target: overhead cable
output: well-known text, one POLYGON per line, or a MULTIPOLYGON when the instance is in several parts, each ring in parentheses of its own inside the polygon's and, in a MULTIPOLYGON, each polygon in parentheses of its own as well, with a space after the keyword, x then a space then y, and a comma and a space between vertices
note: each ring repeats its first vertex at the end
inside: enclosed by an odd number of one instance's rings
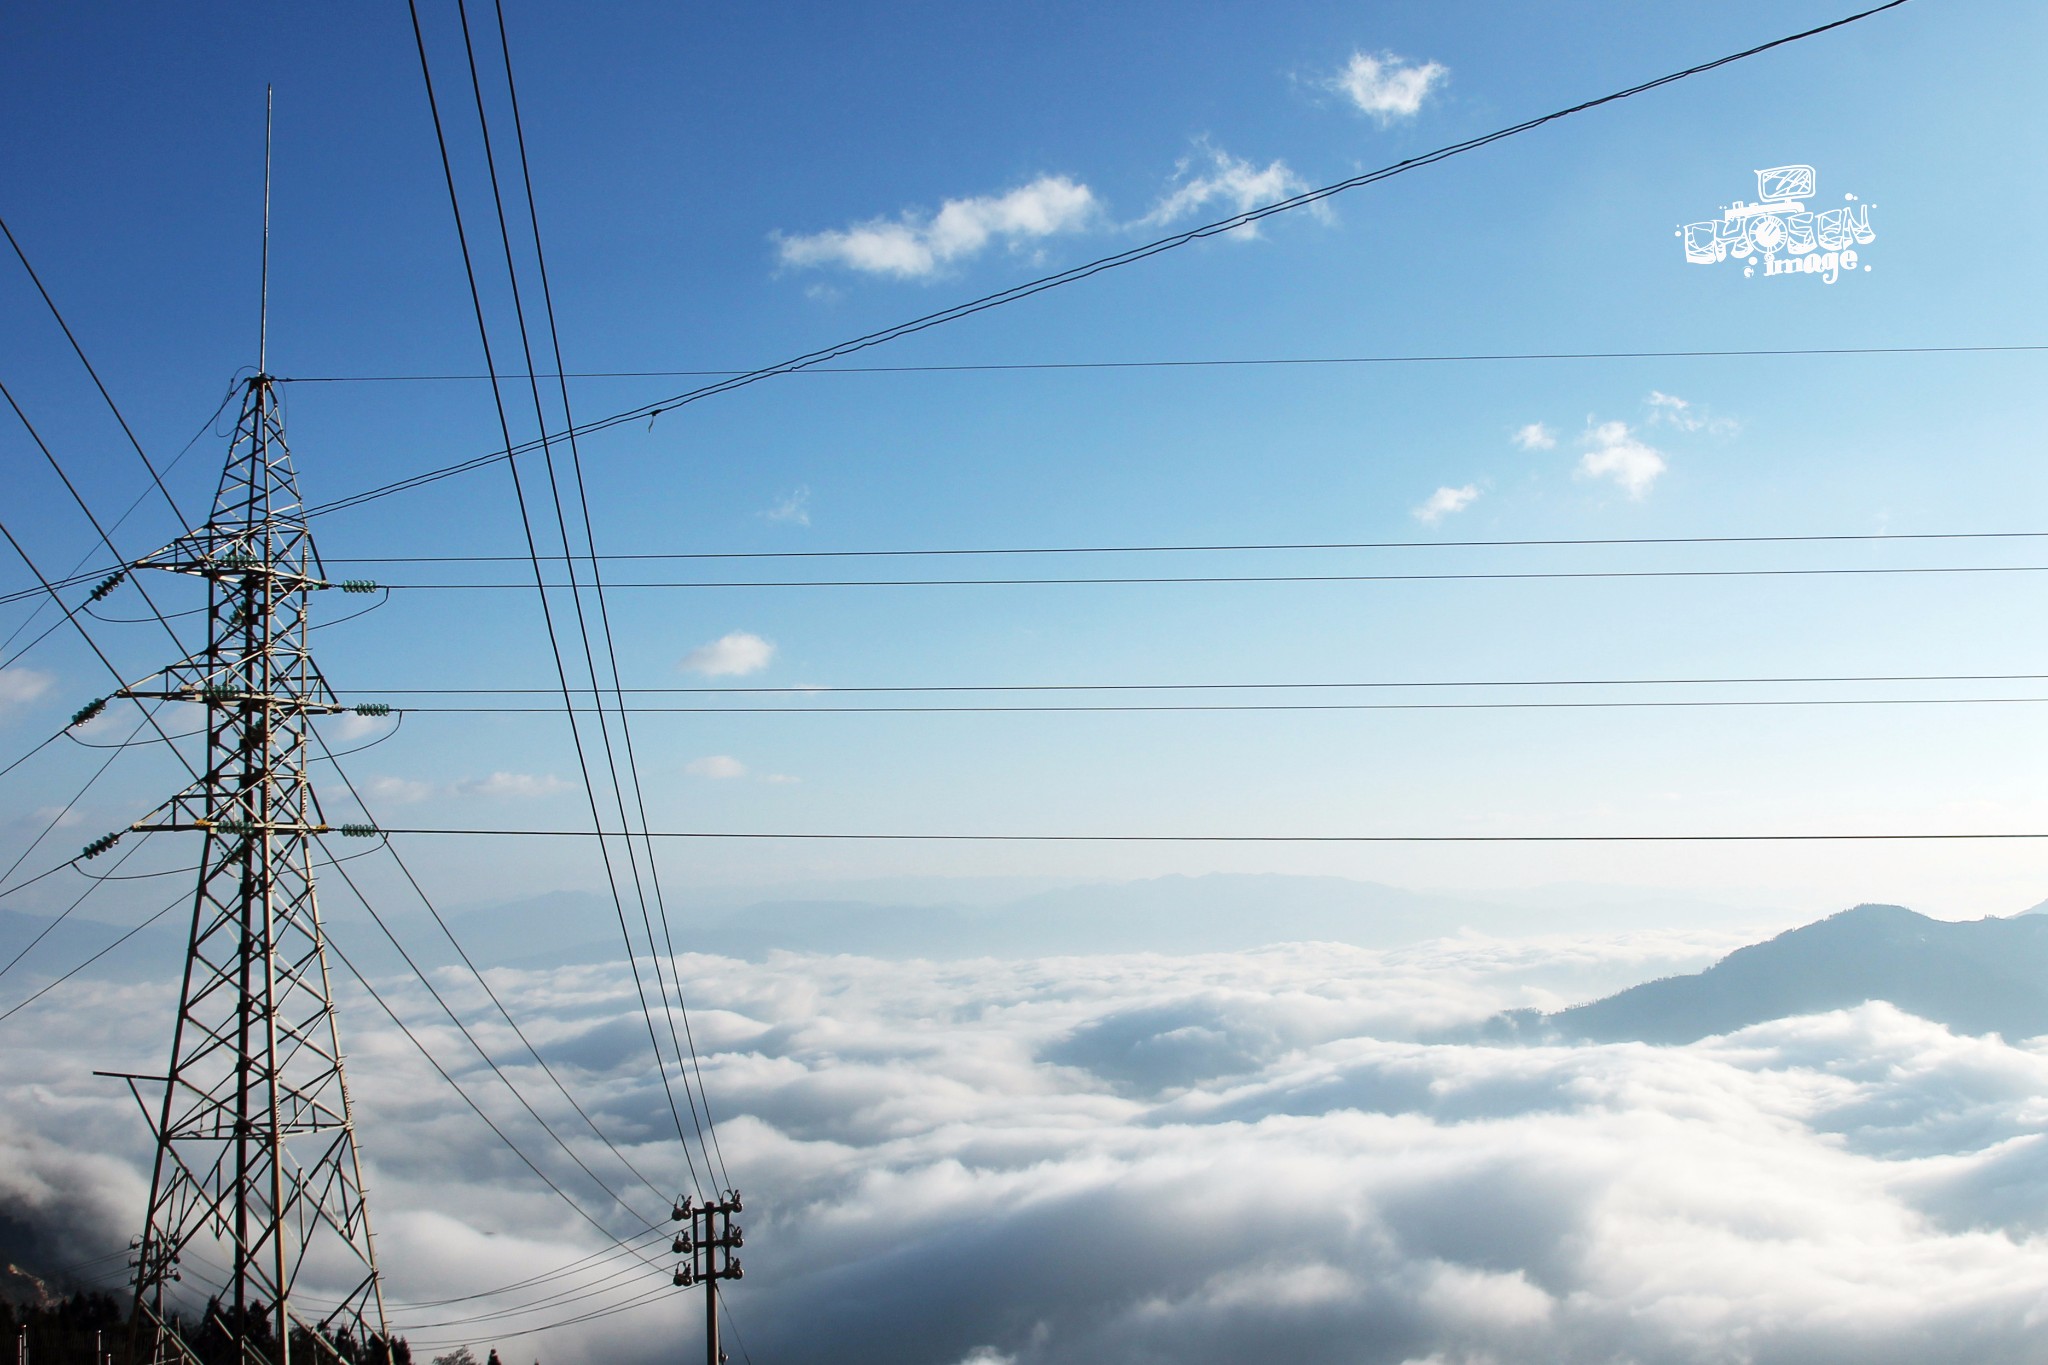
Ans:
MULTIPOLYGON (((234 397, 235 385, 231 382, 220 404, 183 448, 164 468, 165 474, 175 469, 196 443, 210 428, 234 397)), ((103 569, 89 573, 80 572, 93 556, 89 549, 65 576, 54 581, 55 588, 62 589, 100 578, 112 569, 103 569)), ((144 488, 111 524, 110 530, 118 531, 149 496, 149 488, 144 488)), ((0 642, 0 649, 4 649, 40 616, 40 606, 0 642)), ((3 669, 59 627, 53 625, 0 664, 3 669)), ((9 602, 31 596, 41 596, 37 589, 0 595, 0 602, 9 602)))
MULTIPOLYGON (((418 56, 436 139, 486 367, 493 374, 497 373, 475 268, 462 219, 453 169, 433 82, 416 0, 408 0, 418 56)), ((632 938, 626 924, 624 907, 598 808, 581 735, 571 715, 571 733, 590 806, 601 855, 619 919, 647 1027, 655 1049, 658 1070, 678 1136, 687 1157, 688 1148, 680 1115, 655 1033, 652 1012, 647 1003, 635 955, 631 951, 632 938)), ((541 579, 537 545, 516 460, 508 459, 515 496, 537 582, 541 579)), ((562 687, 567 694, 569 681, 546 592, 539 593, 544 623, 562 687)), ((491 384, 496 413, 507 452, 514 448, 503 395, 498 381, 491 384)), ((545 437, 537 446, 531 444, 521 449, 548 449, 545 437)), ((469 39, 466 15, 462 20, 466 47, 469 39)), ((494 166, 490 172, 495 186, 496 175, 494 166)), ((479 90, 479 115, 481 120, 481 95, 479 90)))
MULTIPOLYGON (((0 382, 0 393, 47 462, 117 563, 125 567, 128 561, 112 540, 109 530, 103 525, 80 493, 67 472, 46 443, 4 382, 0 382)), ((188 652, 164 613, 156 607, 146 588, 138 581, 135 586, 144 603, 169 637, 173 646, 181 656, 188 652)))
MULTIPOLYGON (((1073 683, 1013 684, 716 686, 624 688, 626 695, 786 695, 976 693, 1018 693, 1319 690, 1453 688, 1597 687, 1891 683, 2045 681, 2048 673, 2007 673, 2003 674, 1923 674, 1789 675, 1742 677, 1645 677, 1611 678, 1397 680, 1279 682, 1073 683)), ((494 687, 490 688, 367 688, 349 691, 348 695, 408 696, 553 694, 550 688, 494 687)))
MULTIPOLYGON (((1601 844, 1630 843, 2003 841, 2048 839, 2048 831, 2011 831, 1768 833, 1556 834, 1157 834, 841 832, 797 831, 651 831, 644 837, 696 841, 955 842, 1033 843, 1232 844, 1601 844)), ((381 831, 389 834, 495 837, 589 838, 589 831, 539 828, 441 828, 407 827, 381 831)))
MULTIPOLYGON (((1288 552, 1636 546, 1889 542, 2028 539, 2048 539, 2048 531, 1996 531, 1990 532, 1867 533, 1474 540, 1146 544, 1095 546, 974 547, 941 548, 617 553, 600 557, 606 562, 659 561, 1034 556, 1114 554, 1288 552)), ((366 564, 527 562, 522 556, 481 555, 365 556, 327 560, 332 563, 366 564)), ((543 562, 557 562, 560 557, 542 556, 543 562)))
MULTIPOLYGON (((593 587, 620 724, 622 741, 639 822, 644 829, 648 820, 631 728, 623 697, 621 673, 611 624, 570 395, 566 383, 559 377, 564 367, 562 348, 521 118, 502 0, 493 1, 530 229, 549 340, 556 373, 584 538, 589 548, 593 587)), ((704 1119, 697 1132, 701 1149, 708 1130, 711 1146, 704 1151, 707 1164, 717 1160, 720 1185, 730 1189, 733 1184, 718 1138, 680 979, 677 975, 672 986, 685 1037, 676 1039, 676 1016, 668 1016, 669 1031, 680 1062, 686 1045, 696 1079, 695 1098, 702 1106, 704 1119)), ((644 844, 657 915, 661 923, 672 977, 676 953, 654 845, 644 844)), ((666 992, 659 953, 654 960, 658 986, 666 992)), ((630 853, 630 824, 620 795, 621 824, 628 829, 630 853)), ((565 557, 574 554, 564 529, 565 557)), ((593 687, 599 682, 594 660, 591 665, 593 687)), ((651 922, 647 926, 650 950, 654 949, 651 922)), ((578 618, 582 622, 581 601, 578 597, 578 618)), ((522 343, 526 334, 521 314, 522 343)), ((608 760, 610 755, 609 735, 606 731, 608 760)), ((555 489, 550 462, 551 491, 555 489)), ((542 410, 536 394, 536 413, 542 410)), ((559 516, 559 490, 555 490, 559 516)), ((575 703, 564 694, 572 710, 575 703)), ((647 906, 642 898, 643 920, 647 906)), ((617 790, 616 768, 612 775, 617 790)))
MULTIPOLYGON (((1813 534, 1403 541, 1134 544, 1116 545, 754 551, 643 552, 598 555, 599 562, 772 560, 1288 552, 1606 547, 1683 545, 1804 544, 2029 540, 2048 539, 2048 531, 2005 531, 1897 533, 1819 533, 1813 534)), ((391 564, 530 563, 526 555, 478 554, 322 557, 329 564, 391 564)), ((65 589, 94 581, 110 570, 95 568, 51 581, 54 588, 65 589)), ((0 604, 43 595, 43 588, 0 593, 0 604)), ((541 554, 542 564, 561 563, 566 556, 541 554)), ((575 556, 580 563, 592 557, 575 556)))
POLYGON ((145 930, 176 908, 189 903, 190 896, 181 894, 171 902, 125 932, 73 968, 49 982, 37 991, 0 1014, 0 1022, 4 1022, 42 998, 145 930))
POLYGON ((183 530, 189 534, 193 529, 166 486, 161 475, 146 453, 59 309, 3 217, 0 217, 0 234, 4 234, 26 272, 110 411, 150 476, 151 480, 183 530))
MULTIPOLYGON (((458 1082, 434 1054, 403 1020, 342 949, 330 939, 327 945, 350 974, 450 1087, 516 1157, 575 1213, 607 1239, 621 1245, 625 1242, 587 1210, 527 1155, 458 1082)), ((636 1236, 658 1225, 649 1223, 631 1236, 636 1236)))
MULTIPOLYGON (((1468 139, 1352 177, 1032 280, 774 365, 727 378, 576 426, 580 435, 653 416, 766 379, 814 367, 840 357, 1013 302, 1322 201, 1345 192, 1432 165, 1593 109, 1615 103, 1860 21, 1905 4, 1908 0, 1889 0, 1856 13, 1468 139)), ((540 446, 534 441, 515 446, 508 439, 506 448, 308 508, 306 516, 324 515, 473 470, 540 446)))
MULTIPOLYGON (((4 522, 0 522, 0 537, 5 539, 53 600, 62 608, 61 598, 25 549, 6 526, 4 522)), ((73 612, 66 612, 64 620, 71 624, 119 687, 128 685, 119 670, 99 646, 73 612)), ((200 780, 198 771, 156 720, 153 712, 148 712, 151 726, 164 739, 166 746, 195 781, 200 780)))
MULTIPOLYGON (((2048 351, 2048 344, 1954 345, 1547 352, 1514 352, 1348 356, 1227 358, 840 366, 818 365, 790 373, 806 375, 1098 371, 1272 367, 1299 367, 1557 361, 1600 361, 1654 359, 1749 358, 2020 353, 2048 351)), ((751 370, 685 370, 594 371, 500 376, 504 377, 576 380, 648 378, 719 378, 744 376, 751 370)), ((280 377, 276 382, 330 384, 484 381, 485 374, 427 373, 280 377)))
MULTIPOLYGON (((649 1179, 600 1127, 551 1066, 504 1003, 397 849, 386 838, 377 841, 390 856, 459 959, 540 1069, 596 1137, 633 1177, 659 1198, 668 1198, 669 1192, 649 1179)), ((315 730, 312 738, 364 816, 374 823, 374 818, 358 789, 323 736, 315 730)), ((414 960, 398 942, 385 922, 373 910, 369 911, 409 965, 414 960)), ((361 899, 362 893, 351 881, 351 887, 361 899)), ((415 974, 424 976, 415 965, 415 974)))
MULTIPOLYGON (((1846 566, 1708 569, 1491 571, 1431 573, 1218 575, 1151 575, 1056 577, 755 580, 689 580, 614 582, 611 588, 633 590, 676 590, 829 588, 1006 587, 1273 584, 1334 583, 1694 579, 2005 574, 2048 572, 2048 564, 2024 565, 1900 566, 1846 566)), ((533 585, 523 583, 442 581, 385 584, 394 591, 462 591, 523 590, 533 585)))
MULTIPOLYGON (((2036 704, 2048 701, 2048 696, 2007 697, 1708 698, 1442 702, 1162 703, 1127 703, 814 706, 640 706, 629 708, 637 714, 824 716, 838 714, 854 715, 1037 714, 1302 712, 1369 712, 1754 708, 1795 708, 2036 704)), ((558 707, 470 706, 407 707, 406 714, 559 714, 558 707)))

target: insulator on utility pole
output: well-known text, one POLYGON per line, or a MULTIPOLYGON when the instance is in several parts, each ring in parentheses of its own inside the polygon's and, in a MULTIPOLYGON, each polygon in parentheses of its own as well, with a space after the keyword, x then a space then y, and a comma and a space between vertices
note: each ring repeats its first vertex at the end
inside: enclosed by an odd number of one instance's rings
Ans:
POLYGON ((720 1199, 698 1204, 689 1196, 674 1205, 673 1221, 689 1223, 688 1229, 673 1240, 672 1251, 691 1258, 674 1272, 673 1283, 686 1289, 701 1283, 705 1289, 707 1365, 719 1365, 727 1359, 720 1347, 718 1281, 743 1278, 741 1263, 731 1252, 743 1244, 742 1230, 731 1218, 743 1210, 738 1191, 729 1189, 720 1199))

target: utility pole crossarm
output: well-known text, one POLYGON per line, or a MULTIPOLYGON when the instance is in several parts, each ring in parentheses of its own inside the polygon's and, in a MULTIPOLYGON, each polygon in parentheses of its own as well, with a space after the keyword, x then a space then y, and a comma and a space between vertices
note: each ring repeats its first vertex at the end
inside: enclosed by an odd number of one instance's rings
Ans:
POLYGON ((743 1245, 742 1229, 732 1221, 732 1215, 744 1211, 738 1190, 727 1190, 721 1198, 700 1203, 687 1196, 672 1209, 672 1220, 688 1225, 672 1242, 672 1253, 691 1258, 674 1272, 673 1284, 684 1289, 701 1283, 705 1291, 707 1365, 721 1365, 727 1358, 720 1346, 718 1282, 744 1278, 740 1260, 732 1254, 743 1245))

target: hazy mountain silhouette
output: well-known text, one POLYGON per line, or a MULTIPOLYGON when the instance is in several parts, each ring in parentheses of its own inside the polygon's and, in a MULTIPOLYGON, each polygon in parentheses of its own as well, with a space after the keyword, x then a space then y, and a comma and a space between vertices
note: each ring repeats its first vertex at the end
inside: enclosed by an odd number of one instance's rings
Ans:
POLYGON ((1521 1010, 1497 1018, 1486 1031, 1491 1037, 1681 1044, 1778 1018, 1849 1008, 1876 999, 1961 1032, 2023 1038, 2048 1033, 2048 914, 1958 922, 1934 920, 1899 906, 1865 904, 1733 952, 1703 973, 1651 981, 1597 1001, 1549 1014, 1521 1010))
MULTIPOLYGON (((1017 896, 950 897, 946 878, 924 886, 927 899, 911 900, 914 885, 878 889, 883 895, 777 895, 725 909, 671 911, 676 949, 752 958, 779 950, 913 958, 1025 957, 1142 951, 1183 953, 1238 951, 1288 941, 1326 941, 1386 949, 1468 930, 1491 934, 1610 932, 1703 918, 1756 923, 1757 914, 1649 891, 1563 887, 1487 896, 1418 891, 1346 878, 1268 874, 1205 874, 1061 886, 1017 896)), ((588 892, 556 892, 532 898, 453 910, 449 919, 478 960, 519 964, 612 960, 621 954, 615 908, 588 892)), ((443 951, 431 929, 414 934, 428 958, 443 951)), ((642 933, 636 906, 631 913, 635 935, 642 933)))

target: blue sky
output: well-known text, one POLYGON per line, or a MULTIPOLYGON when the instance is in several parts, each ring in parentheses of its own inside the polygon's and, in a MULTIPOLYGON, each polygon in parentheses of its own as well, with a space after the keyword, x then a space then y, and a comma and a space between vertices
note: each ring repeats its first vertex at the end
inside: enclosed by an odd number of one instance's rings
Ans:
MULTIPOLYGON (((732 369, 773 361, 1146 240, 1272 191, 1326 183, 1838 16, 1840 5, 986 6, 508 7, 525 121, 568 364, 578 370, 732 369)), ((601 544, 615 552, 2039 530, 2040 356, 2026 353, 792 377, 593 437, 583 446, 601 544)), ((1890 14, 1275 220, 863 354, 871 364, 915 364, 2039 343, 2042 117, 2032 89, 2048 18, 2032 5, 1919 1, 1890 14), (1752 170, 1792 162, 1819 168, 1818 206, 1855 193, 1877 230, 1863 271, 1832 284, 1686 265, 1673 231, 1753 193, 1752 170)), ((2032 774, 2048 733, 2036 706, 1131 716, 647 717, 639 729, 655 824, 673 828, 1455 833, 2048 827, 2032 774)), ((3 210, 146 446, 162 462, 187 443, 253 350, 262 84, 278 87, 271 369, 284 377, 476 371, 479 352, 405 14, 388 8, 273 18, 45 5, 0 18, 3 210)), ((2039 575, 1788 580, 620 591, 613 610, 630 683, 691 685, 690 652, 737 634, 775 646, 745 684, 1097 683, 2048 672, 2030 634, 2039 575)), ((1422 849, 694 846, 671 855, 679 883, 897 874, 1139 875, 1216 869, 1329 872, 1435 887, 1589 881, 1670 886, 1820 909, 1872 897, 1954 914, 2015 910, 2048 892, 2041 849, 2015 846, 1422 849)), ((561 718, 423 715, 349 767, 389 823, 563 826, 585 819, 561 718)), ((330 674, 348 687, 546 685, 552 673, 531 592, 416 592, 319 640, 330 674)), ((2043 550, 2020 542, 1160 556, 1113 561, 1144 572, 1289 573, 2036 564, 2043 550)), ((290 435, 315 502, 491 449, 498 441, 485 385, 288 385, 290 435)), ((0 271, 3 376, 97 508, 119 510, 141 491, 141 472, 17 269, 0 271)), ((502 467, 321 520, 326 555, 517 553, 522 541, 502 467)), ((415 857, 454 899, 595 884, 589 850, 428 844, 415 857)), ((45 564, 69 569, 91 536, 17 428, 0 437, 11 525, 45 564)), ((80 649, 54 641, 24 659, 0 722, 19 751, 105 687, 80 649)), ((90 771, 86 752, 40 758, 0 786, 16 844, 90 771)), ((79 842, 160 799, 177 770, 140 754, 80 810, 79 842)), ((650 402, 689 380, 582 381, 583 416, 650 402)), ((225 442, 203 436, 170 478, 188 507, 208 497, 225 442)), ((445 114, 459 113, 456 35, 436 8, 428 25, 445 114)), ((130 626, 100 632, 132 672, 155 665, 162 641, 130 626)), ((135 554, 169 538, 169 516, 147 503, 120 533, 135 554)), ((466 213, 485 212, 472 147, 457 136, 466 213)), ((2000 695, 1999 687, 1931 684, 1922 696, 2000 695)))

